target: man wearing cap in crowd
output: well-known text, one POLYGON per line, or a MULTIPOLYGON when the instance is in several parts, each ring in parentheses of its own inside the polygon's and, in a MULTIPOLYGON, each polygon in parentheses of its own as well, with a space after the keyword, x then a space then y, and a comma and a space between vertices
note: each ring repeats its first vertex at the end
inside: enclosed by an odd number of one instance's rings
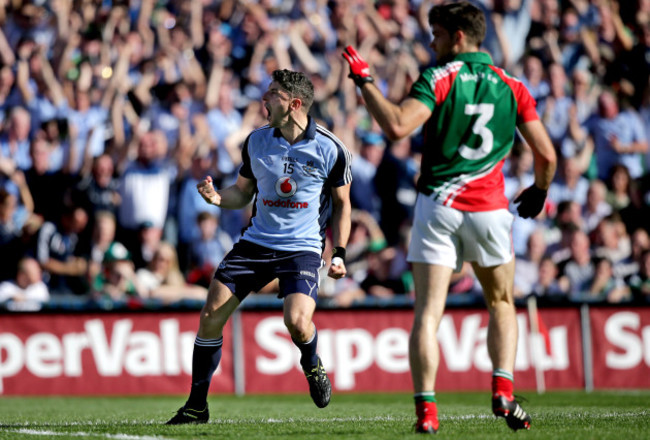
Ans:
POLYGON ((143 292, 138 283, 130 253, 123 244, 114 241, 108 248, 105 253, 102 265, 102 271, 94 278, 92 286, 92 291, 93 295, 96 300, 106 300, 120 302, 125 301, 130 298, 140 298, 143 292))

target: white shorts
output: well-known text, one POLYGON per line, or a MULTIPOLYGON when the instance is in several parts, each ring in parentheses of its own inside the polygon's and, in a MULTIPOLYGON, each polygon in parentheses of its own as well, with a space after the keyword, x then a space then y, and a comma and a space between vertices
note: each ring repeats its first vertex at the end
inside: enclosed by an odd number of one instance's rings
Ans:
POLYGON ((514 216, 506 209, 478 212, 461 211, 434 202, 431 197, 419 194, 416 202, 407 261, 441 265, 460 271, 463 261, 476 262, 482 267, 489 267, 507 263, 512 260, 514 254, 511 231, 514 216))

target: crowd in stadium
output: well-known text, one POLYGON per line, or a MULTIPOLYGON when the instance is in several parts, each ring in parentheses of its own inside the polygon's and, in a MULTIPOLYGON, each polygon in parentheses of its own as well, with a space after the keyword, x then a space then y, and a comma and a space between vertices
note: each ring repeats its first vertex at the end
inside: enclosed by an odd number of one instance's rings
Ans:
MULTIPOLYGON (((251 210, 230 211, 207 205, 196 191, 197 182, 211 174, 218 189, 235 181, 241 159, 240 146, 251 130, 267 123, 261 100, 273 70, 286 68, 306 72, 316 87, 311 116, 330 129, 353 152, 352 232, 347 251, 348 277, 336 281, 323 276, 320 296, 331 304, 345 308, 367 298, 390 298, 412 294, 412 284, 405 256, 415 200, 422 134, 389 143, 365 110, 341 54, 344 47, 352 43, 374 68, 373 77, 395 103, 406 97, 422 66, 435 65, 426 13, 437 0, 139 0, 0 0, 0 303, 10 310, 35 310, 48 301, 79 298, 102 304, 135 304, 144 299, 170 304, 185 299, 202 300, 214 270, 250 219, 251 210)), ((520 299, 532 294, 547 300, 609 302, 650 302, 650 0, 482 0, 477 2, 490 18, 484 47, 496 63, 521 79, 536 99, 538 112, 557 149, 560 164, 543 213, 533 220, 516 217, 512 236, 516 257, 515 294, 520 299)), ((507 197, 512 200, 533 182, 531 149, 518 137, 504 167, 507 197)), ((468 263, 452 280, 450 300, 480 298, 480 289, 468 263)))

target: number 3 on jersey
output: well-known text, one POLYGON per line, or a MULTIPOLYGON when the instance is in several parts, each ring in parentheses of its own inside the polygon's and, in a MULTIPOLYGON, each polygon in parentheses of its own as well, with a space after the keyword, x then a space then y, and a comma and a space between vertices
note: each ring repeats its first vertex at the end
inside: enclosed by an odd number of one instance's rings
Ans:
POLYGON ((475 115, 479 115, 472 127, 472 132, 481 137, 480 148, 472 148, 464 144, 459 147, 459 154, 464 158, 470 160, 476 160, 484 158, 490 153, 493 148, 493 132, 486 126, 494 114, 494 104, 487 104, 466 104, 464 110, 465 115, 471 116, 475 115))

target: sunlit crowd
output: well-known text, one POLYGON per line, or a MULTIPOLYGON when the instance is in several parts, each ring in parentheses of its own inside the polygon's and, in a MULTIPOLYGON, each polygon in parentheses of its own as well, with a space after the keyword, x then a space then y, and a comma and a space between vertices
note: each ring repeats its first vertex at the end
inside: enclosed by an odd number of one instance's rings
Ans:
MULTIPOLYGON (((231 212, 205 203, 196 190, 196 183, 210 174, 218 188, 232 184, 237 177, 243 142, 252 130, 267 123, 261 98, 276 68, 304 71, 316 87, 311 116, 338 136, 352 153, 352 232, 347 252, 348 277, 335 281, 323 275, 318 298, 336 308, 412 296, 412 282, 406 257, 421 153, 426 147, 422 133, 390 143, 365 110, 341 53, 344 46, 354 45, 372 67, 378 86, 391 101, 401 101, 424 68, 436 65, 426 13, 436 1, 419 0, 166 0, 0 0, 0 304, 8 310, 37 310, 48 304, 81 303, 108 308, 153 302, 162 305, 204 300, 213 272, 250 220, 251 208, 231 212)), ((516 257, 515 296, 553 302, 650 302, 650 80, 650 0, 484 0, 476 2, 488 16, 488 31, 483 46, 495 63, 519 78, 536 98, 538 112, 556 148, 560 163, 543 212, 535 219, 514 218, 512 239, 516 257)), ((512 200, 533 181, 532 151, 518 135, 503 168, 507 197, 512 200)), ((452 278, 449 301, 480 301, 481 291, 468 263, 452 278)), ((326 240, 325 260, 329 259, 331 242, 326 240)), ((262 291, 273 294, 273 284, 262 291)))

